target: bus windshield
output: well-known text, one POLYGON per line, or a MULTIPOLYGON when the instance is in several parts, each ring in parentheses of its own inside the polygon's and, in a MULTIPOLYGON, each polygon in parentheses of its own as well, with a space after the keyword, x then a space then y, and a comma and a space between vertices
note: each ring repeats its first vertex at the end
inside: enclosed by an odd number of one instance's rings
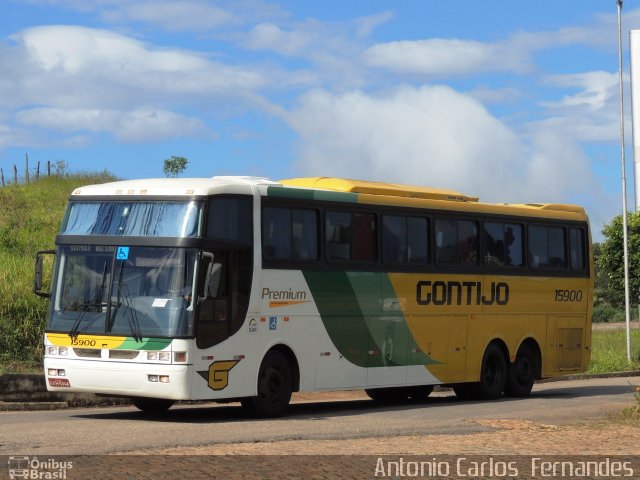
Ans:
POLYGON ((103 202, 75 201, 70 204, 67 216, 60 233, 68 235, 103 235, 126 236, 177 237, 193 237, 198 236, 202 206, 199 202, 145 201, 107 201, 103 202))
POLYGON ((144 337, 176 337, 193 335, 193 310, 192 295, 194 291, 195 271, 197 254, 195 249, 72 245, 60 246, 56 287, 52 299, 52 314, 49 321, 48 330, 68 333, 73 336, 80 334, 103 334, 125 336, 140 339, 144 337))

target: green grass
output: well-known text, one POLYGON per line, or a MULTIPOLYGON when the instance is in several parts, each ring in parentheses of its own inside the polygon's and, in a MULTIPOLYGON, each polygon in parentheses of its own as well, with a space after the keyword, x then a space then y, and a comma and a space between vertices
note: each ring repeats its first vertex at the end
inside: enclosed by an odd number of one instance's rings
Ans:
POLYGON ((592 352, 591 361, 589 366, 588 373, 602 373, 618 371, 640 370, 640 332, 635 325, 631 332, 632 362, 628 362, 626 350, 626 332, 624 329, 620 330, 594 330, 592 337, 592 352))
POLYGON ((83 185, 112 181, 116 178, 104 171, 103 173, 45 177, 34 183, 0 188, 0 273, 0 357, 1 371, 10 371, 38 364, 42 354, 41 347, 48 302, 32 294, 35 253, 39 250, 53 249, 55 237, 59 229, 69 195, 76 188, 83 185))

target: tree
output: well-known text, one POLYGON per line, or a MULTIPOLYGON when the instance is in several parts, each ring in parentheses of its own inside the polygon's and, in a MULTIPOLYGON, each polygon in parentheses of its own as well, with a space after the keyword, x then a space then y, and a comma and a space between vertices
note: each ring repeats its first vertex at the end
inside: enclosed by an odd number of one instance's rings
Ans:
MULTIPOLYGON (((617 308, 623 308, 625 303, 624 290, 624 264, 622 214, 614 218, 610 223, 605 225, 602 231, 605 239, 600 245, 597 260, 597 269, 599 282, 598 295, 607 303, 617 308)), ((630 213, 628 215, 629 282, 631 303, 636 305, 640 296, 640 213, 630 213)))
POLYGON ((179 156, 171 156, 171 158, 164 160, 163 171, 165 176, 173 178, 177 177, 184 172, 187 166, 188 162, 187 158, 179 156))

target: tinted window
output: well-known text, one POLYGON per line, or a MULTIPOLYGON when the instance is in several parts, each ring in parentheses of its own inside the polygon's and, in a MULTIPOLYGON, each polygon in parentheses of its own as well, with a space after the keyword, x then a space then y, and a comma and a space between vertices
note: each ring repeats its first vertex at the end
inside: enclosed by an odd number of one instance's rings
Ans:
POLYGON ((351 214, 342 212, 327 212, 325 230, 326 254, 328 259, 350 260, 351 256, 350 250, 351 240, 351 214))
POLYGON ((562 227, 555 227, 533 225, 529 227, 529 258, 530 266, 536 268, 566 268, 564 230, 562 227))
POLYGON ((585 249, 585 233, 584 229, 572 228, 570 229, 571 267, 574 270, 586 270, 585 249))
POLYGON ((376 219, 374 214, 339 212, 326 212, 325 231, 325 245, 327 258, 331 260, 375 261, 377 248, 376 241, 376 219))
POLYGON ((426 218, 385 215, 383 218, 383 232, 382 241, 383 261, 386 263, 426 263, 428 260, 428 224, 426 218))
POLYGON ((358 261, 375 261, 377 256, 376 253, 376 220, 374 214, 367 214, 357 213, 353 215, 352 246, 352 259, 358 261))
POLYGON ((523 243, 522 226, 518 224, 492 223, 488 222, 484 224, 484 257, 485 265, 490 266, 523 266, 523 243))
POLYGON ((263 257, 271 259, 318 259, 317 212, 313 210, 275 207, 265 207, 263 210, 262 229, 263 257))
POLYGON ((435 225, 436 247, 436 259, 439 264, 464 265, 477 265, 478 261, 478 245, 477 222, 465 220, 441 219, 437 219, 435 225))
POLYGON ((453 264, 457 263, 457 223, 455 220, 443 219, 437 219, 435 223, 436 251, 436 261, 440 264, 453 264))
POLYGON ((244 245, 251 245, 252 219, 252 199, 247 197, 245 198, 236 197, 232 198, 218 197, 210 198, 207 223, 207 236, 215 240, 236 243, 244 245))

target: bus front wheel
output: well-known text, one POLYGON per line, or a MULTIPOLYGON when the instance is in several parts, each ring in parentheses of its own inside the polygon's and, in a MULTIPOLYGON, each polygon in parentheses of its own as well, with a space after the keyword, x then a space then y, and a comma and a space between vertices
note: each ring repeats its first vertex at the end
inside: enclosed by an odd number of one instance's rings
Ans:
POLYGON ((150 398, 135 397, 130 399, 135 407, 136 407, 143 412, 149 414, 160 414, 165 412, 174 404, 173 400, 150 398))
POLYGON ((281 416, 287 409, 292 395, 292 377, 291 368, 288 361, 284 355, 276 350, 272 350, 265 357, 259 371, 257 386, 257 396, 243 399, 241 401, 242 406, 255 416, 264 418, 281 416))

